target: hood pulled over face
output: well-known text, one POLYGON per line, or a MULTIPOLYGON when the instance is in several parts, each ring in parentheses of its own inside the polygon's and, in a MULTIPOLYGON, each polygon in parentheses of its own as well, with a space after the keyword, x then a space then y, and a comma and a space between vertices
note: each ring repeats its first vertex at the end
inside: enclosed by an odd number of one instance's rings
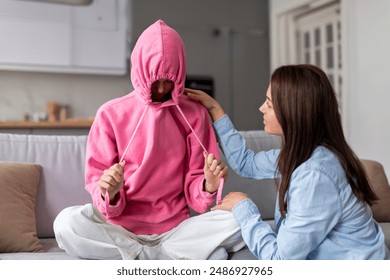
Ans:
POLYGON ((162 20, 158 20, 144 31, 139 37, 131 55, 131 79, 133 86, 137 93, 140 93, 147 104, 152 102, 152 86, 155 81, 160 80, 171 80, 173 83, 173 88, 171 94, 173 103, 178 104, 179 95, 183 94, 186 73, 185 52, 185 46, 179 34, 162 20))

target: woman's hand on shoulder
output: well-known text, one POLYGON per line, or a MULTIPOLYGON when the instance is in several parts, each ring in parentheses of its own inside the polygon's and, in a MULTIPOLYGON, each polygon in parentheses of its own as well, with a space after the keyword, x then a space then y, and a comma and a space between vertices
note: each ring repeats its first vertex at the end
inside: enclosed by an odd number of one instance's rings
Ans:
POLYGON ((213 120, 214 121, 215 121, 222 117, 225 113, 221 105, 216 100, 206 93, 200 90, 196 90, 187 88, 185 88, 184 93, 186 95, 193 100, 200 102, 209 112, 213 120))

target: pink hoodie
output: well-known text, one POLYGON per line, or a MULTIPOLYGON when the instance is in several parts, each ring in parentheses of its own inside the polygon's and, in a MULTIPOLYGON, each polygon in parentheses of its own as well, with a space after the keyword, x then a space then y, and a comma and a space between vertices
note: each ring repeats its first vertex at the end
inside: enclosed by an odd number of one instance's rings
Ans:
POLYGON ((86 165, 86 188, 91 194, 94 206, 105 216, 108 221, 119 225, 136 234, 161 234, 171 229, 189 217, 189 207, 202 214, 208 210, 216 196, 203 191, 204 165, 203 147, 209 152, 219 157, 216 139, 207 111, 203 106, 183 95, 186 71, 184 43, 177 32, 159 20, 144 31, 139 38, 131 56, 131 79, 134 89, 131 93, 103 104, 98 111, 88 137, 86 165), (108 201, 102 199, 98 183, 103 171, 119 161, 123 157, 126 163, 124 169, 124 185, 120 192, 120 197, 116 205, 109 205, 108 201), (158 79, 170 79, 175 83, 171 99, 165 102, 151 102, 151 84, 158 79))

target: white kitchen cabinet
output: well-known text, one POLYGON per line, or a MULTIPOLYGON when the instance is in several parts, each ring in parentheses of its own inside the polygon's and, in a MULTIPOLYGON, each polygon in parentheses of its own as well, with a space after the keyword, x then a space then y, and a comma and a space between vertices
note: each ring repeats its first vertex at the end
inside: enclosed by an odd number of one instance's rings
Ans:
POLYGON ((127 70, 128 47, 127 45, 128 9, 126 0, 94 0, 91 5, 83 6, 78 6, 17 0, 1 0, 0 5, 0 69, 7 70, 16 70, 70 73, 108 74, 125 74, 127 70))

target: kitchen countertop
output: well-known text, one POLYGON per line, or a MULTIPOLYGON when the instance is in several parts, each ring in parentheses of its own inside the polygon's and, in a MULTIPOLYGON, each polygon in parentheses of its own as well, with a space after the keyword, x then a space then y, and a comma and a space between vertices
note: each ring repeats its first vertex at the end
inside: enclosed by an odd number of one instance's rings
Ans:
POLYGON ((0 128, 56 128, 90 128, 92 124, 93 120, 94 119, 82 119, 76 118, 78 119, 69 119, 62 121, 48 122, 50 121, 0 121, 0 128))

